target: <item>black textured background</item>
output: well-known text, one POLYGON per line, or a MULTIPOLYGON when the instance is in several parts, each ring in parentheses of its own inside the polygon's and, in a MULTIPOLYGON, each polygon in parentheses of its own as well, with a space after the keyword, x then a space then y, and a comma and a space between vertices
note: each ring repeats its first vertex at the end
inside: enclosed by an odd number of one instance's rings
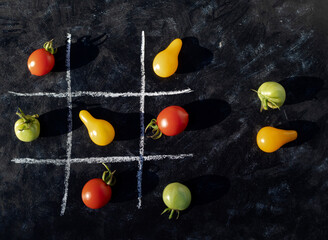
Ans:
MULTIPOLYGON (((94 0, 84 1, 26 1, 0 1, 0 79, 1 83, 0 94, 0 239, 253 239, 327 239, 328 176, 327 138, 328 100, 327 90, 328 6, 327 0, 289 0, 147 1, 143 0, 129 1, 94 0), (157 141, 146 139, 145 154, 171 154, 194 153, 194 157, 180 160, 167 160, 144 163, 143 180, 143 203, 141 211, 137 209, 137 162, 108 164, 117 171, 117 185, 114 189, 112 201, 100 210, 90 210, 83 205, 80 196, 84 183, 91 178, 99 177, 104 169, 101 164, 71 164, 67 208, 64 216, 59 216, 64 188, 64 166, 14 164, 12 158, 66 158, 67 100, 44 97, 17 97, 7 92, 65 92, 67 86, 65 76, 65 42, 67 33, 72 33, 72 91, 109 91, 113 92, 140 91, 140 48, 142 31, 146 31, 145 64, 146 72, 146 91, 167 91, 191 88, 193 93, 176 96, 146 98, 145 113, 146 122, 168 105, 182 105, 191 113, 190 125, 185 132, 175 137, 164 137, 157 141), (165 206, 160 197, 164 187, 172 181, 180 181, 190 187, 193 195, 192 207, 182 213, 178 222, 159 215, 165 206), (255 142, 257 131, 267 125, 299 130, 300 139, 271 154, 261 153, 255 142), (155 55, 177 37, 182 38, 184 43, 180 56, 180 65, 176 74, 168 79, 161 79, 153 73, 151 64, 155 55), (54 71, 43 77, 31 76, 26 65, 30 53, 52 38, 59 47, 54 71), (260 112, 260 103, 252 89, 256 89, 265 81, 280 81, 288 91, 286 103, 281 110, 260 112), (15 138, 13 125, 17 118, 15 114, 18 106, 30 114, 39 113, 43 135, 36 141, 31 143, 22 143, 15 138)), ((72 157, 139 156, 139 98, 99 98, 81 97, 73 99, 73 142, 72 157), (98 147, 91 142, 78 117, 78 111, 83 108, 113 123, 118 134, 116 141, 104 148, 98 147)))

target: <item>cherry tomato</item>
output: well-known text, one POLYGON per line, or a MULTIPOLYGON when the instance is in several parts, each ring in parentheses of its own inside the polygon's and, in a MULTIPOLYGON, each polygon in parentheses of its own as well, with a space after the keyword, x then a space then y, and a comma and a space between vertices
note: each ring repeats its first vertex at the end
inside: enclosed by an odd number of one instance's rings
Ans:
POLYGON ((179 215, 179 211, 186 210, 184 209, 188 208, 191 202, 191 193, 189 189, 189 188, 182 184, 177 182, 175 182, 167 185, 164 190, 162 196, 164 202, 167 207, 162 213, 163 214, 168 211, 170 211, 170 214, 169 219, 171 219, 175 211, 178 213, 177 218, 178 220, 179 215))
POLYGON ((110 200, 112 195, 112 191, 111 187, 115 184, 116 180, 114 176, 112 175, 116 172, 115 171, 111 172, 107 166, 103 163, 107 170, 103 172, 102 179, 99 178, 95 178, 88 181, 84 186, 82 190, 82 194, 81 195, 83 203, 88 207, 92 209, 97 209, 101 208, 107 204, 110 200))
POLYGON ((82 190, 82 199, 85 205, 90 208, 94 209, 98 209, 101 208, 107 204, 111 198, 112 192, 112 190, 110 186, 105 183, 102 179, 98 178, 94 178, 94 179, 89 180, 84 186, 82 190))
POLYGON ((100 146, 105 146, 111 143, 113 140, 115 136, 115 131, 113 126, 108 122, 102 119, 97 119, 92 116, 88 111, 84 110, 80 111, 79 116, 81 120, 87 128, 88 130, 89 135, 92 141, 96 144, 100 146))
POLYGON ((44 48, 35 50, 30 56, 29 55, 27 66, 28 64, 28 69, 30 70, 31 74, 38 76, 42 76, 50 72, 54 66, 55 64, 55 60, 54 55, 55 51, 52 46, 52 42, 53 40, 49 41, 44 44, 44 48))
POLYGON ((24 142, 30 142, 38 138, 40 133, 40 124, 38 120, 36 118, 39 116, 36 114, 32 116, 28 115, 25 115, 19 107, 19 112, 15 113, 20 117, 20 119, 16 121, 14 127, 15 133, 18 139, 24 142))
POLYGON ((285 144, 294 140, 297 139, 297 131, 293 130, 286 130, 274 128, 275 127, 266 126, 266 127, 261 128, 257 135, 257 144, 260 149, 265 152, 270 153, 271 153, 277 150, 285 144))
POLYGON ((268 106, 269 107, 273 109, 279 108, 284 104, 286 97, 286 93, 284 87, 280 84, 276 82, 265 82, 259 87, 258 91, 254 90, 258 95, 258 96, 261 101, 261 107, 260 111, 264 110, 268 110, 268 106))
POLYGON ((189 115, 186 111, 186 110, 179 106, 169 106, 161 111, 158 116, 157 119, 153 119, 148 125, 145 130, 146 132, 148 128, 152 128, 152 132, 155 134, 151 136, 154 140, 155 139, 161 138, 162 134, 169 136, 174 136, 179 134, 184 131, 188 124, 189 120, 189 115))
POLYGON ((156 74, 161 77, 165 78, 170 76, 174 74, 176 71, 178 67, 178 56, 182 46, 182 40, 178 38, 173 41, 170 44, 167 48, 156 55, 153 61, 153 69, 156 74))

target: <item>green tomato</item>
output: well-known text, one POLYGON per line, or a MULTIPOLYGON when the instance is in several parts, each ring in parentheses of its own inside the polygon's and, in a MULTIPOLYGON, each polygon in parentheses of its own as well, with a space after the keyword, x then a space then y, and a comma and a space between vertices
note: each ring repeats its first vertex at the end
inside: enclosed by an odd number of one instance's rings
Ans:
POLYGON ((276 82, 265 82, 259 87, 258 91, 253 91, 257 92, 258 96, 261 101, 261 109, 268 110, 268 106, 269 107, 273 109, 280 108, 284 103, 286 98, 286 94, 285 90, 282 85, 276 82))
POLYGON ((24 142, 30 142, 38 138, 40 133, 40 124, 38 120, 36 119, 38 116, 37 114, 32 116, 28 115, 25 115, 19 107, 19 112, 15 113, 20 117, 20 119, 16 121, 14 127, 15 133, 18 139, 24 142))
POLYGON ((186 210, 184 209, 188 208, 191 202, 191 193, 189 189, 189 188, 182 184, 177 182, 173 182, 166 186, 163 192, 162 197, 164 202, 167 207, 162 213, 163 214, 168 211, 171 211, 169 218, 170 219, 172 218, 173 214, 176 211, 178 213, 177 218, 178 220, 179 215, 179 211, 186 210))

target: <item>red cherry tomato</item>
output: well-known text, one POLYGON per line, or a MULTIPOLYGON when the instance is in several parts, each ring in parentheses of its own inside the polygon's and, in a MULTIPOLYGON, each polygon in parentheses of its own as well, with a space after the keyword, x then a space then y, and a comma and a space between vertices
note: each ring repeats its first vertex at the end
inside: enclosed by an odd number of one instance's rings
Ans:
POLYGON ((52 41, 50 41, 44 44, 44 48, 35 50, 30 56, 29 55, 27 66, 28 64, 28 69, 30 70, 31 74, 38 76, 42 76, 50 72, 54 66, 55 64, 55 60, 54 55, 55 51, 52 46, 52 41))
POLYGON ((145 130, 146 132, 148 128, 152 128, 152 132, 155 133, 151 136, 154 140, 160 138, 162 134, 169 136, 174 136, 184 131, 188 124, 189 120, 189 114, 182 107, 178 106, 169 106, 161 111, 158 116, 157 119, 153 119, 148 125, 145 130))
POLYGON ((94 209, 98 209, 104 206, 108 203, 111 198, 112 194, 112 190, 110 186, 105 183, 102 179, 98 178, 94 178, 94 179, 89 180, 84 186, 82 190, 82 199, 85 205, 90 208, 94 209))
POLYGON ((165 135, 170 136, 174 136, 184 131, 189 121, 189 116, 188 114, 182 107, 178 106, 170 106, 161 111, 157 118, 157 124, 161 132, 165 135))

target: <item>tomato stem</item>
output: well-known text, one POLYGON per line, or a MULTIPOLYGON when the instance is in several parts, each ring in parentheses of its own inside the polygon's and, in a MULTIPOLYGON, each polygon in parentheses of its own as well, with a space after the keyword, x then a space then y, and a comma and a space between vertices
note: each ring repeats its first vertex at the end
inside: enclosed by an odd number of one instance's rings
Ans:
POLYGON ((167 208, 160 214, 162 215, 167 212, 170 211, 169 219, 172 219, 174 212, 177 212, 177 216, 176 219, 178 219, 180 214, 180 211, 178 210, 173 209, 169 208, 167 208))
POLYGON ((179 210, 175 210, 177 211, 177 215, 176 219, 178 219, 180 215, 180 211, 179 210))
POLYGON ((110 172, 110 170, 106 164, 104 163, 102 163, 103 167, 104 165, 106 169, 110 172))
POLYGON ((44 46, 44 49, 52 54, 55 54, 57 51, 57 47, 55 50, 53 47, 53 40, 55 39, 53 39, 49 41, 45 43, 44 42, 43 48, 44 46))
POLYGON ((279 109, 280 110, 279 106, 275 103, 273 99, 269 97, 264 95, 253 89, 250 89, 253 91, 257 93, 261 101, 261 106, 260 111, 261 113, 263 109, 266 110, 268 110, 268 105, 270 108, 274 108, 274 107, 279 109))
POLYGON ((160 214, 162 215, 168 211, 172 209, 168 208, 167 208, 160 214))
POLYGON ((32 125, 36 118, 40 117, 39 116, 38 114, 35 114, 31 116, 29 115, 25 115, 21 109, 19 108, 17 109, 20 110, 16 112, 17 115, 22 119, 23 119, 22 125, 21 123, 20 126, 19 130, 21 131, 29 129, 32 125))
POLYGON ((261 113, 263 109, 266 110, 268 110, 268 102, 267 97, 266 99, 263 95, 259 94, 262 96, 261 103, 261 111, 260 109, 261 113))
POLYGON ((156 119, 152 119, 150 123, 149 123, 145 129, 145 134, 149 127, 150 129, 151 127, 153 135, 149 136, 151 138, 155 140, 160 138, 162 135, 162 133, 159 128, 157 124, 157 120, 156 119))
POLYGON ((114 186, 116 182, 116 178, 115 178, 114 174, 116 171, 115 169, 112 173, 111 171, 105 163, 102 163, 105 167, 107 170, 108 171, 104 171, 102 175, 102 179, 107 185, 114 186))
POLYGON ((26 118, 26 116, 20 108, 18 108, 19 112, 17 110, 16 114, 22 119, 23 119, 25 123, 29 120, 26 118))
POLYGON ((169 219, 172 219, 174 212, 174 210, 172 208, 169 216, 169 219))

